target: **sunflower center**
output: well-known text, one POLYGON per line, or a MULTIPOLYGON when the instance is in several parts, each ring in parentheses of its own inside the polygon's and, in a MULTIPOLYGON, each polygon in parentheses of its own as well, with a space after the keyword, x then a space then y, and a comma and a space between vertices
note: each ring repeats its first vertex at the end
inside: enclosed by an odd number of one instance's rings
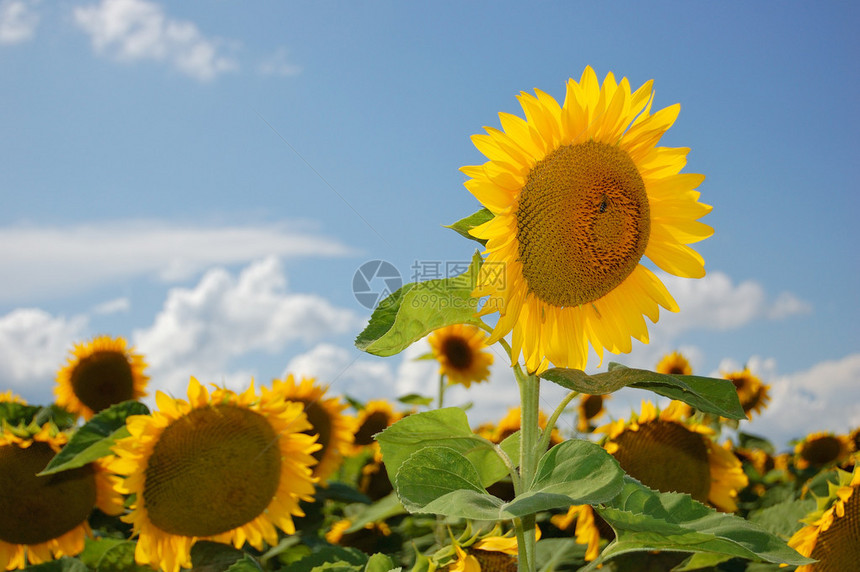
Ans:
POLYGON ((153 525, 167 533, 185 536, 207 537, 229 531, 244 525, 263 513, 276 493, 280 482, 281 462, 278 437, 265 417, 256 412, 231 404, 194 409, 165 428, 154 447, 147 464, 143 497, 148 516, 153 525))
POLYGON ((355 435, 354 444, 362 446, 373 443, 373 436, 378 433, 387 428, 389 419, 388 415, 383 411, 377 411, 370 414, 361 425, 355 435))
POLYGON ((647 486, 663 492, 681 492, 689 494, 695 499, 705 503, 709 497, 711 479, 707 448, 702 436, 677 423, 655 421, 639 425, 638 431, 627 430, 616 437, 615 441, 620 448, 613 454, 624 470, 647 486))
POLYGON ((12 544, 39 544, 59 537, 85 522, 96 504, 96 487, 94 471, 91 465, 42 477, 34 475, 43 470, 55 453, 47 443, 33 442, 30 447, 23 449, 15 445, 0 446, 0 541, 12 544))
POLYGON ((517 558, 511 555, 502 552, 490 551, 474 548, 470 548, 468 552, 479 562, 481 572, 516 572, 518 569, 517 558))
POLYGON ((529 291, 544 302, 559 307, 582 305, 599 299, 621 284, 634 270, 645 251, 650 233, 650 211, 645 185, 634 162, 625 151, 613 145, 590 141, 585 143, 560 147, 535 165, 522 189, 516 211, 519 258, 529 291))
POLYGON ((98 412, 114 404, 133 399, 134 395, 134 378, 132 369, 127 358, 124 353, 113 351, 99 351, 90 356, 81 359, 71 374, 71 383, 75 396, 85 405, 93 411, 98 412))
POLYGON ((844 517, 834 516, 834 521, 828 529, 820 533, 811 555, 812 558, 819 560, 814 566, 815 572, 841 572, 855 568, 860 560, 860 493, 858 493, 858 487, 854 487, 852 495, 844 504, 844 517))
POLYGON ((444 340, 442 349, 443 353, 452 367, 457 370, 465 370, 469 368, 473 360, 473 352, 468 342, 460 336, 450 336, 444 340))
POLYGON ((603 407, 603 395, 588 395, 584 400, 582 406, 582 410, 586 419, 591 419, 600 413, 603 407))
POLYGON ((304 410, 308 420, 312 427, 304 432, 305 434, 318 436, 317 441, 323 447, 311 453, 317 461, 321 461, 328 448, 331 437, 332 424, 330 416, 326 410, 317 400, 305 402, 305 406, 304 410))
POLYGON ((840 441, 836 437, 830 436, 823 436, 812 440, 804 445, 801 451, 801 457, 814 466, 823 466, 838 459, 842 451, 842 446, 840 441))

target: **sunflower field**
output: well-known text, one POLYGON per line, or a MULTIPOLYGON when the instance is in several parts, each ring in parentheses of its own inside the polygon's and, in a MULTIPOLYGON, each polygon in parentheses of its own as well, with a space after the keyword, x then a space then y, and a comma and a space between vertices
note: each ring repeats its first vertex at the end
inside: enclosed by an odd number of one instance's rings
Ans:
POLYGON ((699 201, 703 175, 682 172, 688 150, 657 145, 679 114, 679 105, 652 111, 653 83, 636 88, 586 67, 579 80, 569 79, 563 104, 541 91, 518 96, 524 117, 500 112, 500 126, 471 138, 487 163, 462 168, 467 188, 483 207, 450 226, 476 248, 469 268, 459 276, 407 284, 380 302, 354 344, 371 355, 394 356, 425 337, 432 351, 421 358, 439 363, 439 384, 424 395, 384 396, 365 402, 331 392, 325 380, 288 376, 235 391, 191 377, 183 397, 156 392, 152 409, 140 400, 148 395, 147 360, 122 338, 103 335, 78 343, 57 369, 54 404, 29 404, 9 390, 0 396, 0 568, 51 572, 163 570, 340 572, 525 571, 851 571, 860 566, 860 428, 849 434, 811 433, 786 452, 743 426, 768 406, 770 388, 746 368, 714 378, 695 375, 685 355, 669 353, 650 371, 610 362, 596 374, 585 374, 589 355, 630 353, 633 339, 648 343, 646 320, 658 322, 660 311, 680 311, 669 290, 642 259, 675 276, 694 279, 704 277, 704 260, 691 246, 714 232, 701 220, 712 208, 699 201), (489 368, 499 354, 510 360, 510 383, 518 383, 520 400, 494 422, 473 427, 466 408, 445 404, 446 388, 489 382, 489 368), (651 392, 627 418, 610 419, 604 405, 624 386, 651 392), (569 392, 550 412, 539 408, 542 384, 557 384, 569 392), (575 430, 563 431, 557 422, 562 415, 573 416, 575 430))

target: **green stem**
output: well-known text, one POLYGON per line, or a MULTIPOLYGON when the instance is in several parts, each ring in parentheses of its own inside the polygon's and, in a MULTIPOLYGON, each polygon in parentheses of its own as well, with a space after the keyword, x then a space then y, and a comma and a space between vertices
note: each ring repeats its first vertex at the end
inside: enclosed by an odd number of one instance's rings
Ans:
MULTIPOLYGON (((520 472, 523 492, 528 492, 532 487, 540 454, 537 448, 540 430, 538 422, 539 414, 539 378, 531 374, 524 374, 517 363, 515 370, 520 387, 521 413, 520 472)), ((522 543, 518 543, 519 563, 519 571, 524 572, 534 572, 535 562, 534 558, 536 546, 535 523, 535 515, 530 515, 522 518, 523 538, 522 543)))
POLYGON ((444 396, 445 391, 446 387, 445 380, 445 374, 440 374, 439 379, 437 409, 443 408, 444 396))
POLYGON ((572 391, 566 396, 557 407, 548 421, 546 427, 543 431, 537 446, 537 450, 542 452, 547 450, 553 429, 554 428, 558 418, 572 399, 578 396, 580 392, 572 391))

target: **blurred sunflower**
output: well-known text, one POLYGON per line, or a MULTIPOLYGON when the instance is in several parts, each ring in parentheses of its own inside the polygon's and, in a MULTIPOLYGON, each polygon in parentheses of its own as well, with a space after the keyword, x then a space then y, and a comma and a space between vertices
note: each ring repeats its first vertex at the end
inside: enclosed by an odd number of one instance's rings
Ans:
POLYGON ((435 330, 428 338, 434 356, 440 365, 440 375, 446 375, 449 384, 461 384, 468 388, 472 382, 479 383, 485 381, 489 378, 489 366, 494 362, 494 356, 488 349, 485 343, 487 336, 481 329, 473 325, 461 324, 457 324, 435 330))
POLYGON ((347 447, 350 455, 357 455, 367 447, 376 443, 374 436, 403 417, 402 413, 396 412, 388 401, 383 399, 368 401, 358 414, 355 424, 355 432, 353 444, 347 447))
POLYGON ((97 336, 91 342, 75 344, 67 363, 57 374, 55 387, 56 403, 70 412, 82 416, 87 420, 96 413, 105 409, 114 404, 146 396, 145 388, 149 379, 144 372, 146 365, 142 356, 133 352, 133 348, 128 347, 125 339, 121 337, 97 336))
POLYGON ((733 382, 736 388, 739 400, 746 414, 748 419, 752 418, 753 413, 760 414, 770 399, 769 392, 770 386, 763 383, 757 376, 753 375, 749 369, 745 367, 744 370, 730 373, 724 373, 723 377, 733 382))
POLYGON ((130 416, 126 423, 131 436, 117 441, 113 449, 118 458, 110 466, 123 479, 116 487, 123 494, 135 495, 131 513, 122 519, 133 524, 138 540, 135 552, 135 561, 172 572, 191 566, 190 549, 197 540, 231 543, 238 548, 246 542, 261 551, 264 542, 277 545, 277 527, 291 535, 295 530, 292 516, 304 516, 298 501, 310 501, 315 491, 311 468, 316 462, 312 454, 320 447, 306 431, 311 428, 300 403, 287 401, 273 392, 258 397, 252 384, 241 394, 217 387, 211 394, 192 376, 188 389, 188 402, 172 398, 159 391, 156 396, 157 410, 150 415, 130 416))
POLYGON ((605 406, 605 401, 610 398, 610 394, 604 395, 591 395, 585 394, 580 397, 577 409, 578 419, 577 430, 582 433, 592 431, 594 428, 592 421, 604 415, 606 411, 605 406))
POLYGON ((796 467, 801 470, 809 468, 819 469, 826 466, 839 464, 845 461, 850 455, 853 449, 853 443, 847 436, 834 434, 827 432, 813 432, 798 442, 795 446, 796 467))
POLYGON ((324 536, 329 543, 341 546, 356 548, 370 554, 382 551, 387 540, 392 534, 390 527, 384 522, 371 522, 355 531, 349 532, 353 522, 347 519, 343 519, 334 523, 324 536))
POLYGON ((684 355, 677 351, 666 355, 658 362, 655 372, 659 373, 666 374, 692 375, 692 366, 684 355))
MULTIPOLYGON (((575 521, 576 525, 574 532, 576 543, 587 545, 585 560, 589 562, 596 559, 600 551, 601 531, 596 522, 594 509, 589 505, 574 505, 569 508, 567 514, 558 514, 551 517, 551 524, 562 530, 568 530, 575 521)), ((606 535, 614 539, 614 531, 603 521, 604 526, 607 530, 606 535)))
POLYGON ((37 476, 69 439, 46 423, 35 435, 18 436, 8 428, 0 436, 0 570, 24 569, 28 563, 37 564, 64 556, 73 556, 83 551, 85 538, 92 533, 87 520, 95 506, 110 516, 118 514, 123 510, 122 498, 113 490, 113 481, 100 460, 78 468, 44 476, 37 476))
POLYGON ((313 475, 324 485, 326 480, 340 465, 354 439, 355 427, 355 419, 342 413, 348 406, 336 397, 325 398, 327 389, 316 384, 314 378, 303 378, 298 384, 291 373, 283 380, 275 379, 272 383, 272 389, 262 388, 263 395, 271 392, 279 395, 286 400, 301 403, 308 420, 312 427, 304 432, 308 434, 317 436, 317 442, 322 446, 312 454, 318 462, 313 468, 313 475))
MULTIPOLYGON (((502 534, 500 527, 496 526, 490 532, 476 536, 462 543, 457 541, 453 543, 456 559, 449 564, 447 569, 452 572, 516 572, 518 568, 518 547, 516 537, 509 534, 502 534)), ((536 539, 540 539, 541 535, 540 527, 535 527, 536 539)))
POLYGON ((11 391, 13 390, 9 390, 0 394, 0 403, 16 403, 22 405, 27 405, 27 402, 23 398, 16 394, 11 391))
POLYGON ((648 334, 643 315, 656 323, 660 306, 672 312, 679 308, 659 278, 639 262, 644 255, 668 273, 696 279, 705 275, 703 258, 688 245, 710 237, 713 229, 697 221, 712 208, 698 202, 703 175, 682 173, 688 149, 655 146, 677 117, 681 106, 677 104, 652 114, 652 81, 633 92, 626 77, 618 83, 610 72, 601 86, 593 69, 586 66, 579 82, 569 79, 563 106, 543 91, 518 96, 526 119, 500 112, 501 130, 485 127, 487 133, 471 137, 476 147, 489 159, 485 164, 460 169, 470 178, 464 185, 495 217, 470 231, 473 236, 486 241, 486 257, 473 296, 490 297, 482 313, 501 314, 488 343, 494 343, 512 331, 512 361, 523 355, 529 372, 541 372, 551 363, 559 367, 585 369, 589 342, 602 360, 604 348, 613 353, 632 351, 631 336, 647 344, 648 334))
POLYGON ((385 497, 393 491, 393 487, 384 464, 381 449, 378 447, 374 447, 372 456, 363 464, 360 473, 358 487, 359 491, 375 501, 385 497))
POLYGON ((696 422, 683 420, 684 408, 674 402, 660 412, 649 402, 643 402, 640 414, 633 413, 629 422, 618 420, 598 429, 608 435, 603 447, 615 457, 626 472, 647 486, 663 492, 683 492, 704 503, 709 503, 722 511, 733 512, 737 509, 736 499, 738 490, 749 484, 740 461, 729 451, 711 440, 713 430, 696 422))
POLYGON ((840 471, 838 484, 829 483, 830 494, 824 498, 818 499, 818 509, 801 520, 807 525, 792 536, 788 544, 804 556, 816 559, 818 562, 797 568, 796 572, 842 572, 855 569, 860 561, 860 470, 855 469, 853 475, 840 471))
MULTIPOLYGON (((500 420, 488 438, 495 443, 500 443, 505 439, 521 429, 521 407, 514 407, 509 409, 505 417, 500 420)), ((559 444, 563 439, 559 431, 553 427, 550 438, 549 447, 559 444)), ((547 425, 548 419, 546 415, 543 411, 539 411, 538 424, 541 430, 545 430, 547 425)))

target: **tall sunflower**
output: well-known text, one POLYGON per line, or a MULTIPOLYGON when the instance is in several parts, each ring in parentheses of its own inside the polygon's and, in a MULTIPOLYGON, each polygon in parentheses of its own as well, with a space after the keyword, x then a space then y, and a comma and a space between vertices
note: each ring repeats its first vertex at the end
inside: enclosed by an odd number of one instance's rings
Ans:
POLYGON ((749 420, 755 414, 760 414, 770 399, 769 391, 770 386, 765 384, 746 367, 742 370, 723 374, 724 378, 733 382, 737 392, 739 400, 749 420))
POLYGON ((435 330, 428 338, 434 356, 440 365, 440 374, 446 376, 449 384, 461 384, 468 388, 472 382, 483 382, 489 378, 489 367, 494 361, 494 355, 487 350, 486 342, 487 336, 479 327, 463 324, 457 324, 435 330))
POLYGON ((56 403, 74 414, 81 415, 88 420, 96 413, 114 404, 146 396, 145 388, 149 378, 144 372, 146 364, 142 356, 133 351, 122 337, 97 336, 91 342, 75 344, 67 363, 57 374, 55 387, 56 403))
POLYGON ((804 556, 816 559, 818 562, 797 568, 796 572, 841 572, 855 569, 860 561, 860 469, 855 469, 852 476, 839 470, 839 483, 829 483, 830 494, 826 497, 818 500, 818 509, 802 520, 807 525, 793 535, 788 544, 804 556))
POLYGON ((675 121, 681 107, 676 104, 652 114, 652 81, 633 92, 626 77, 618 83, 610 72, 601 86, 593 69, 587 66, 579 82, 569 79, 563 107, 543 91, 518 96, 526 119, 500 112, 501 130, 486 127, 487 134, 474 135, 471 140, 489 160, 482 165, 463 167, 467 188, 495 217, 470 231, 473 236, 486 241, 486 258, 473 293, 476 297, 490 296, 483 313, 498 311, 500 315, 488 343, 494 343, 512 331, 512 360, 523 354, 529 372, 541 371, 550 365, 585 369, 589 342, 602 360, 604 349, 615 353, 632 351, 631 336, 647 344, 648 334, 643 315, 656 323, 660 307, 677 312, 677 304, 657 276, 639 263, 644 255, 669 274, 696 279, 705 275, 704 259, 687 245, 707 238, 714 231, 699 221, 712 207, 698 202, 703 175, 681 173, 689 149, 658 147, 657 142, 675 121))
POLYGON ((92 533, 87 521, 95 506, 107 514, 115 515, 122 511, 122 499, 113 490, 113 479, 99 461, 74 469, 46 476, 37 476, 68 440, 67 436, 46 424, 34 435, 18 436, 9 429, 0 434, 0 570, 24 569, 28 563, 37 564, 63 556, 73 556, 83 551, 85 538, 92 533))
POLYGON ((684 355, 676 351, 666 355, 657 363, 656 372, 664 374, 669 374, 692 375, 692 366, 684 355))
POLYGON ((313 467, 313 476, 319 479, 320 483, 324 484, 326 480, 340 465, 354 439, 355 419, 342 413, 349 406, 337 397, 326 397, 327 388, 317 385, 314 378, 302 378, 298 384, 293 375, 289 374, 284 380, 275 379, 272 383, 272 389, 262 388, 264 394, 270 391, 278 394, 286 400, 302 403, 308 420, 312 427, 304 432, 317 436, 317 441, 322 447, 312 454, 319 463, 313 467))
POLYGON ((663 492, 682 492, 703 503, 708 502, 722 511, 731 512, 737 510, 737 492, 748 484, 748 479, 743 471, 741 462, 729 451, 711 440, 713 430, 703 425, 684 419, 686 410, 680 402, 672 402, 664 411, 658 411, 652 403, 645 401, 638 415, 634 413, 629 422, 621 419, 596 430, 606 433, 608 438, 603 447, 615 457, 626 472, 647 486, 663 492))
POLYGON ((134 525, 135 534, 139 535, 135 553, 135 561, 171 572, 191 566, 190 549, 197 540, 231 543, 238 548, 246 542, 258 549, 278 543, 275 526, 291 535, 295 530, 292 516, 303 516, 299 501, 312 499, 314 491, 311 467, 317 462, 312 455, 319 447, 314 437, 304 433, 310 428, 301 403, 287 401, 273 391, 258 397, 252 384, 241 395, 220 387, 211 393, 192 377, 188 389, 188 401, 174 399, 161 392, 156 395, 158 410, 149 415, 128 417, 127 426, 131 435, 115 444, 114 451, 118 458, 111 465, 112 470, 124 479, 116 486, 121 493, 135 495, 131 513, 122 519, 134 525))

